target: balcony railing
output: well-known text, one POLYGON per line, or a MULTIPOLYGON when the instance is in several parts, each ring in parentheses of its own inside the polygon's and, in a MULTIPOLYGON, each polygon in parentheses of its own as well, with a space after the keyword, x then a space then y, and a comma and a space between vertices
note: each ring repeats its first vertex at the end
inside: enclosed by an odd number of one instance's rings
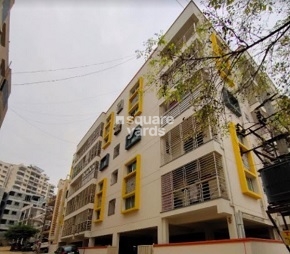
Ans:
POLYGON ((228 196, 222 163, 222 156, 217 153, 211 153, 189 163, 162 176, 162 212, 164 212, 184 207, 219 198, 228 198, 228 196))
POLYGON ((193 115, 169 131, 161 138, 161 166, 177 158, 198 148, 208 142, 212 140, 218 140, 218 135, 216 135, 211 126, 205 127, 201 126, 197 124, 193 115))
POLYGON ((92 220, 93 210, 91 209, 89 209, 82 212, 71 218, 64 221, 64 227, 62 233, 63 238, 65 236, 78 234, 82 232, 91 230, 92 220))
MULTIPOLYGON (((164 119, 169 116, 173 117, 174 119, 184 112, 190 107, 192 106, 192 101, 198 97, 200 93, 200 91, 198 90, 193 91, 195 92, 185 95, 182 101, 181 101, 168 109, 167 110, 167 111, 162 114, 162 118, 164 119)), ((168 123, 165 121, 163 121, 161 125, 161 127, 163 127, 167 125, 168 123)))

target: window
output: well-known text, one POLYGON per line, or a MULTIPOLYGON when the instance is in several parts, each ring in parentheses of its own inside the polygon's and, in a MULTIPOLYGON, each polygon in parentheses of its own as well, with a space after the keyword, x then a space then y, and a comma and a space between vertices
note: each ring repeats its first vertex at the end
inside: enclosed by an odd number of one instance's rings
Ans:
POLYGON ((140 141, 142 136, 142 128, 139 124, 130 134, 126 136, 126 138, 125 149, 128 150, 134 145, 140 141))
POLYGON ((5 209, 3 213, 5 214, 9 214, 9 210, 5 209))
POLYGON ((243 153, 241 150, 241 156, 243 164, 243 166, 247 169, 251 168, 249 166, 248 154, 247 153, 243 153))
POLYGON ((114 127, 114 135, 117 135, 121 132, 122 128, 122 123, 116 123, 114 127))
POLYGON ((249 190, 254 191, 255 191, 254 186, 253 179, 248 177, 246 177, 247 185, 249 190))
POLYGON ((16 211, 12 211, 11 214, 13 215, 17 215, 17 212, 16 211))
POLYGON ((230 93, 227 89, 223 88, 222 91, 223 100, 227 108, 228 108, 238 117, 240 117, 242 115, 238 100, 234 97, 232 93, 230 93))
POLYGON ((125 176, 123 179, 123 185, 122 192, 123 204, 122 213, 125 213, 137 210, 139 209, 140 187, 140 169, 141 159, 140 155, 138 155, 125 164, 125 176))
POLYGON ((1 46, 5 47, 6 43, 6 23, 3 23, 1 33, 1 46))
POLYGON ((14 225, 14 221, 10 221, 12 220, 8 221, 9 226, 10 225, 14 225))
POLYGON ((115 209, 116 199, 113 199, 109 201, 108 210, 108 216, 115 214, 115 209))
POLYGON ((117 105, 116 113, 118 114, 123 110, 124 104, 124 100, 122 99, 117 105))
POLYGON ((21 204, 19 202, 15 202, 14 204, 15 206, 19 206, 21 204))
POLYGON ((106 122, 104 129, 103 138, 104 141, 103 146, 102 148, 104 149, 108 147, 110 145, 112 137, 113 125, 114 118, 114 114, 113 112, 107 117, 106 122))
POLYGON ((135 196, 132 196, 125 199, 125 209, 127 210, 131 209, 135 207, 135 196))
POLYGON ((112 172, 111 177, 111 185, 115 184, 116 182, 117 184, 118 178, 118 169, 116 169, 116 170, 112 172))
POLYGON ((110 155, 109 153, 107 154, 101 159, 100 164, 100 168, 99 170, 101 171, 105 169, 107 166, 108 168, 109 163, 109 159, 110 155))
POLYGON ((107 180, 105 177, 103 180, 98 183, 97 188, 97 193, 95 198, 94 207, 96 218, 94 222, 99 222, 103 220, 104 212, 105 201, 106 193, 107 180))
POLYGON ((5 59, 2 59, 1 62, 0 73, 1 71, 1 76, 3 77, 7 76, 5 75, 6 73, 6 68, 5 59))
POLYGON ((7 204, 12 204, 12 201, 11 200, 7 200, 6 203, 7 204))
POLYGON ((238 172, 239 179, 242 193, 252 198, 256 199, 260 199, 261 195, 258 190, 259 190, 258 185, 257 179, 258 177, 256 169, 254 160, 251 149, 249 149, 247 145, 249 145, 245 137, 239 137, 239 130, 237 133, 237 127, 234 123, 230 123, 230 134, 232 141, 232 145, 238 172))
POLYGON ((115 146, 114 150, 113 159, 114 159, 119 155, 120 151, 120 143, 116 146, 115 146))
POLYGON ((136 169, 137 161, 133 161, 132 163, 127 166, 127 174, 129 174, 135 171, 136 169))
POLYGON ((143 82, 143 78, 139 78, 138 82, 132 87, 129 93, 129 102, 128 113, 129 115, 134 117, 140 115, 142 112, 142 94, 143 82))

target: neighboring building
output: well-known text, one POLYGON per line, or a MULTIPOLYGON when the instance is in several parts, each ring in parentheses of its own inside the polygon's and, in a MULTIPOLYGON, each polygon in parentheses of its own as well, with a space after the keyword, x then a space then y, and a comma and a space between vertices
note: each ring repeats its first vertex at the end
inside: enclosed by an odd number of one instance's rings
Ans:
POLYGON ((61 179, 58 184, 57 187, 58 189, 56 197, 55 196, 53 215, 52 213, 49 235, 48 239, 50 243, 50 252, 52 252, 56 250, 58 246, 58 243, 61 242, 61 232, 63 224, 63 221, 65 209, 65 201, 69 184, 69 180, 67 179, 63 180, 61 179))
MULTIPOLYGON (((257 145, 257 140, 250 136, 243 138, 236 128, 238 124, 257 122, 254 111, 254 102, 240 101, 224 88, 221 92, 223 96, 227 115, 231 120, 229 135, 222 137, 216 128, 196 126, 190 99, 191 94, 184 97, 182 101, 169 104, 158 98, 154 89, 147 89, 143 78, 149 69, 146 62, 106 113, 102 113, 78 145, 73 160, 69 190, 66 198, 64 224, 57 224, 62 233, 60 242, 73 243, 82 246, 116 246, 119 250, 119 254, 135 253, 136 246, 158 244, 242 238, 249 237, 271 239, 275 238, 273 227, 266 213, 267 203, 257 172, 260 162, 252 152, 242 153, 257 145), (147 119, 151 116, 172 116, 175 121, 171 124, 151 125, 119 122, 120 117, 141 116, 147 119), (149 135, 147 127, 157 128, 163 127, 166 135, 160 136, 149 135)), ((167 41, 183 41, 189 44, 197 40, 197 36, 192 36, 195 30, 195 24, 204 17, 191 1, 166 34, 167 41)))
POLYGON ((8 229, 10 226, 17 225, 20 221, 22 213, 22 209, 28 206, 29 207, 31 206, 40 207, 45 203, 44 198, 38 195, 35 195, 22 192, 18 191, 10 190, 12 191, 6 191, 2 199, 1 204, 0 227, 0 231, 4 231, 8 229))
POLYGON ((4 188, 4 190, 7 185, 8 180, 10 175, 11 169, 10 171, 11 164, 0 161, 0 188, 4 188))
POLYGON ((0 59, 1 63, 0 70, 0 129, 3 122, 8 106, 8 100, 11 90, 11 72, 9 60, 9 40, 10 18, 10 10, 14 4, 14 0, 0 0, 0 59))
POLYGON ((46 203, 44 202, 37 204, 39 205, 32 204, 25 206, 21 209, 21 216, 18 222, 21 224, 26 225, 30 225, 39 230, 39 232, 36 238, 48 241, 50 226, 51 226, 52 216, 53 211, 55 202, 55 197, 51 197, 46 203))
POLYGON ((8 189, 16 190, 22 192, 40 195, 47 199, 51 198, 54 194, 54 190, 55 186, 49 183, 49 177, 45 174, 43 170, 36 166, 30 165, 31 166, 26 166, 22 164, 18 165, 5 163, 0 161, 0 169, 3 163, 2 170, 3 174, 0 174, 0 183, 4 182, 2 186, 8 189))
POLYGON ((50 198, 52 198, 54 194, 54 185, 49 183, 49 177, 45 174, 43 170, 35 166, 28 166, 11 164, 0 161, 0 193, 2 196, 0 210, 0 230, 7 230, 9 226, 18 224, 19 220, 33 219, 33 218, 37 219, 37 216, 27 218, 26 216, 39 213, 39 210, 45 210, 46 205, 50 198))
POLYGON ((19 222, 20 224, 33 226, 33 227, 38 229, 41 232, 44 225, 45 207, 45 203, 41 203, 43 204, 40 206, 36 206, 32 204, 25 206, 21 209, 21 216, 19 220, 19 222))

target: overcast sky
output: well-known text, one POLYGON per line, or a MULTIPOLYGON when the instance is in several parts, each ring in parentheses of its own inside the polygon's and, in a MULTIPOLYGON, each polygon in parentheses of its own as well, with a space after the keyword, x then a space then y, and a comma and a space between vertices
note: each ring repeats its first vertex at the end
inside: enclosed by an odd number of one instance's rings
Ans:
POLYGON ((143 48, 143 42, 161 30, 166 31, 182 11, 189 0, 93 0, 85 0, 79 1, 69 0, 16 0, 11 12, 10 41, 10 57, 12 72, 12 90, 9 100, 9 108, 0 132, 0 160, 16 164, 35 165, 43 169, 51 179, 51 183, 56 184, 60 178, 65 178, 70 170, 73 155, 79 142, 102 111, 106 111, 141 66, 144 61, 135 57, 135 50, 143 48), (51 82, 33 83, 40 81, 49 81, 51 82))

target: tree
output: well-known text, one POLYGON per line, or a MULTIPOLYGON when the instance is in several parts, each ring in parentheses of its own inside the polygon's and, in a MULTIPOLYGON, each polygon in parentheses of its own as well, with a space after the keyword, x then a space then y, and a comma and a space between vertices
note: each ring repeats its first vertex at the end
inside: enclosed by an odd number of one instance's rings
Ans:
POLYGON ((203 14, 199 17, 202 22, 196 23, 195 30, 191 33, 196 33, 198 38, 193 44, 188 45, 187 41, 180 42, 174 38, 169 41, 165 40, 167 35, 155 34, 155 38, 150 38, 145 44, 145 50, 137 52, 139 56, 144 56, 151 66, 147 78, 150 85, 156 88, 159 96, 171 101, 181 100, 185 94, 198 90, 198 96, 193 96, 192 103, 195 109, 196 119, 204 125, 210 122, 213 125, 227 128, 227 119, 221 91, 226 88, 234 96, 240 100, 258 95, 264 101, 270 99, 275 100, 278 114, 269 117, 268 122, 274 129, 278 127, 273 123, 278 120, 283 126, 283 130, 289 131, 290 122, 289 117, 290 110, 288 97, 290 93, 290 55, 290 2, 286 0, 275 1, 265 0, 204 0, 203 5, 203 14), (275 17, 271 27, 269 23, 275 17), (187 43, 187 47, 183 46, 187 43))
POLYGON ((29 225, 17 225, 10 227, 5 233, 4 235, 7 240, 18 242, 19 242, 22 238, 24 242, 31 237, 32 237, 39 232, 39 230, 29 225))

